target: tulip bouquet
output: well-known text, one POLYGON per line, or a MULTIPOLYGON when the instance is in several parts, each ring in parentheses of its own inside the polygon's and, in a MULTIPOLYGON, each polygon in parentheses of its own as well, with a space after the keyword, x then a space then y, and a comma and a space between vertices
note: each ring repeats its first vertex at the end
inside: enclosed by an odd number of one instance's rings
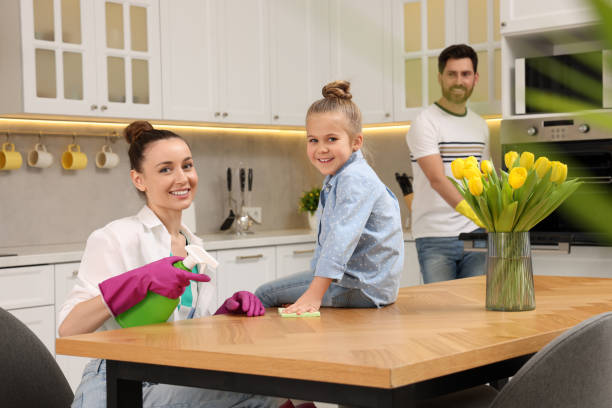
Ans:
POLYGON ((501 170, 498 174, 489 160, 483 160, 479 168, 477 160, 472 156, 465 159, 456 159, 451 164, 452 172, 457 181, 449 177, 489 233, 487 267, 487 309, 512 311, 517 310, 532 310, 535 306, 529 236, 528 231, 562 204, 582 183, 577 179, 567 180, 567 165, 558 161, 551 161, 543 156, 536 159, 532 152, 519 153, 512 151, 505 154, 504 159, 508 172, 501 170))

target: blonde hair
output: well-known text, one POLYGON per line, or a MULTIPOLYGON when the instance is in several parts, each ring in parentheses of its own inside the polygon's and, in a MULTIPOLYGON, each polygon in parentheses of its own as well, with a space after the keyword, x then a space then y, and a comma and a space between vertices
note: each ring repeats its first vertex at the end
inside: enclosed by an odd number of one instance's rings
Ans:
POLYGON ((348 81, 338 80, 325 85, 322 90, 323 99, 318 100, 313 103, 307 111, 306 122, 311 115, 319 113, 338 112, 343 113, 347 120, 348 129, 346 129, 350 137, 352 138, 362 131, 362 122, 361 113, 358 107, 352 100, 352 94, 349 92, 350 88, 350 84, 348 81))

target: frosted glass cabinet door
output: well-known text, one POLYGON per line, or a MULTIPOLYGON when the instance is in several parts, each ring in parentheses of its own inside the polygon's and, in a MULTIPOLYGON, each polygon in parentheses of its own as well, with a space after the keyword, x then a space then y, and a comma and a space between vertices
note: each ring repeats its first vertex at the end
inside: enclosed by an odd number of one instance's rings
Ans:
POLYGON ((86 23, 92 2, 80 0, 31 0, 21 2, 21 26, 24 98, 24 110, 30 113, 43 113, 90 114, 90 106, 95 98, 96 86, 95 73, 93 69, 94 59, 93 26, 86 23))
POLYGON ((145 1, 114 0, 95 2, 96 30, 96 54, 98 71, 97 106, 100 115, 118 117, 161 117, 161 75, 159 41, 159 3, 153 0, 145 1))

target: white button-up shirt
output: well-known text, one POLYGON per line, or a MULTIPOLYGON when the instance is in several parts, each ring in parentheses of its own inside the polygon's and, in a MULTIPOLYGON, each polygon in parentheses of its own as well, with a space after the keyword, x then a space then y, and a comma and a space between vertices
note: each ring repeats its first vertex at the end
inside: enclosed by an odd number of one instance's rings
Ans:
MULTIPOLYGON (((75 285, 60 310, 58 316, 60 324, 77 304, 101 295, 98 284, 104 280, 169 256, 171 252, 171 237, 162 222, 148 206, 144 206, 137 215, 116 220, 93 232, 89 237, 84 251, 75 285)), ((211 282, 201 283, 193 281, 187 290, 191 290, 195 309, 194 317, 213 314, 217 302, 215 288, 211 282)), ((190 244, 202 246, 202 240, 196 236, 183 224, 180 229, 190 244)), ((111 316, 97 331, 119 329, 118 324, 111 316)), ((189 311, 184 308, 175 310, 169 321, 184 319, 189 311)), ((205 265, 198 265, 198 271, 205 271, 205 265)))

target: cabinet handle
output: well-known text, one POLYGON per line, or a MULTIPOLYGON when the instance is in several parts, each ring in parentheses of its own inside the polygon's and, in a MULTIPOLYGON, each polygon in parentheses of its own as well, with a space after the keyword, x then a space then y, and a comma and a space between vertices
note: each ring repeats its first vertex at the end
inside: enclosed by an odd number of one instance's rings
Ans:
POLYGON ((74 270, 72 273, 72 277, 77 277, 78 275, 78 270, 74 270))
POLYGON ((294 250, 293 253, 294 255, 298 255, 305 254, 314 253, 314 249, 309 249, 305 250, 294 250))
POLYGON ((102 105, 100 108, 101 111, 105 111, 109 108, 105 105, 102 105))
POLYGON ((215 117, 219 117, 220 116, 220 112, 215 112, 214 115, 215 117))
POLYGON ((273 118, 274 120, 278 120, 279 119, 279 115, 274 115, 273 118))
POLYGON ((223 119, 224 118, 228 116, 228 113, 227 112, 223 112, 222 115, 223 119))
POLYGON ((252 255, 236 256, 236 260, 239 261, 246 260, 263 258, 263 254, 255 254, 257 255, 252 255))
POLYGON ((90 110, 97 110, 98 108, 99 107, 95 104, 93 104, 90 106, 90 110))
POLYGON ((501 24, 500 24, 502 28, 506 26, 506 22, 501 22, 501 24))
POLYGON ((388 118, 391 116, 390 113, 385 113, 385 117, 388 118))

